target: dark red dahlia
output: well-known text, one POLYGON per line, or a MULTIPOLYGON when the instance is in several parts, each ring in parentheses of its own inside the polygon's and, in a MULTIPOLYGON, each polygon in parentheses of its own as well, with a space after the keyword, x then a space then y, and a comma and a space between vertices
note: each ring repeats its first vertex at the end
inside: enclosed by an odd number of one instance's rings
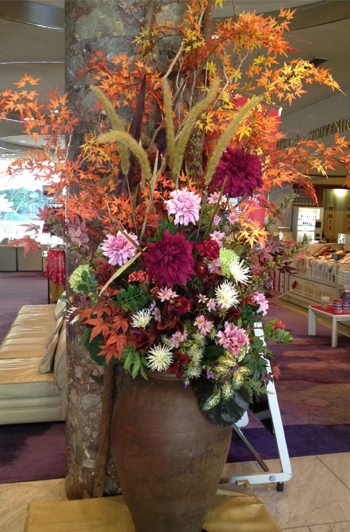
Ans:
POLYGON ((234 150, 229 147, 222 155, 218 165, 212 182, 214 186, 222 187, 225 177, 227 177, 224 194, 235 199, 241 197, 245 194, 252 196, 254 191, 262 186, 261 167, 261 162, 258 156, 244 150, 238 149, 234 150))
POLYGON ((192 251, 193 244, 189 242, 179 233, 172 235, 166 230, 165 230, 163 239, 148 245, 148 251, 144 253, 144 263, 146 267, 148 278, 150 280, 154 279, 158 286, 162 286, 166 285, 168 288, 172 288, 174 284, 185 285, 187 281, 195 272, 193 268, 194 262, 192 251))
POLYGON ((209 260, 215 260, 219 258, 220 250, 220 248, 217 242, 213 240, 209 239, 201 243, 196 244, 196 248, 199 252, 200 256, 204 256, 209 260))

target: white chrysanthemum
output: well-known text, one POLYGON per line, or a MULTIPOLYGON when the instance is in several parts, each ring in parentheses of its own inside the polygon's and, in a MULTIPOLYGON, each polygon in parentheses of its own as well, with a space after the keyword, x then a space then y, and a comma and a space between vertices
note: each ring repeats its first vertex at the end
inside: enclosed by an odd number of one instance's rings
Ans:
POLYGON ((149 350, 147 358, 149 362, 149 366, 152 371, 157 371, 161 372, 167 370, 170 365, 173 361, 173 358, 171 348, 163 345, 157 345, 149 350))
POLYGON ((199 347, 199 346, 195 344, 191 346, 187 353, 188 356, 190 356, 191 360, 194 364, 199 364, 203 357, 203 348, 199 347))
POLYGON ((205 345, 205 336, 199 332, 195 332, 192 337, 194 341, 198 344, 202 346, 205 345))
POLYGON ((215 299, 217 303, 220 307, 224 309, 228 309, 235 305, 237 305, 239 302, 238 292, 230 281, 226 281, 216 288, 215 293, 215 299))
POLYGON ((131 323, 132 327, 142 328, 145 329, 149 324, 152 318, 150 309, 143 309, 132 315, 132 321, 131 323))
POLYGON ((251 276, 249 274, 249 267, 245 266, 241 263, 235 260, 233 260, 228 265, 231 276, 233 277, 236 282, 239 282, 243 284, 247 284, 249 281, 251 276))
POLYGON ((189 367, 186 371, 187 376, 191 379, 192 378, 198 378, 201 376, 202 372, 202 366, 199 365, 194 367, 189 367))

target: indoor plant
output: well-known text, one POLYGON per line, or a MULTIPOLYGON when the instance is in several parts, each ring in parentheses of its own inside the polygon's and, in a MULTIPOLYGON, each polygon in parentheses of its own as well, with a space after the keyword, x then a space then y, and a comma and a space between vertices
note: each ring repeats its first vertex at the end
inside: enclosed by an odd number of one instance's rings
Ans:
MULTIPOLYGON (((200 25, 207 2, 192 2, 186 20, 174 29, 184 41, 162 75, 146 64, 122 56, 114 59, 110 69, 101 55, 95 54, 87 66, 92 82, 104 90, 114 106, 124 105, 128 109, 137 107, 130 130, 136 144, 123 132, 99 138, 88 133, 80 154, 72 161, 65 157, 56 140, 60 132, 70 133, 74 124, 64 99, 52 95, 45 116, 29 95, 20 95, 27 133, 39 132, 48 138, 50 149, 22 164, 49 177, 55 173, 60 175, 60 181, 52 185, 57 194, 57 201, 67 206, 67 224, 58 219, 63 211, 47 209, 41 213, 55 231, 64 235, 80 266, 69 280, 76 294, 72 319, 77 315, 86 331, 85 344, 98 363, 112 363, 121 358, 134 375, 150 364, 159 369, 169 369, 195 384, 204 409, 217 423, 221 423, 222 408, 239 417, 242 411, 236 411, 243 378, 245 389, 262 388, 265 372, 264 349, 253 333, 253 322, 261 322, 265 295, 253 295, 269 289, 269 278, 273 270, 288 267, 293 249, 284 249, 257 223, 251 222, 254 215, 247 199, 255 192, 267 192, 269 187, 293 181, 300 182, 313 191, 304 173, 313 168, 325 168, 343 154, 341 138, 323 166, 320 161, 321 147, 315 142, 303 142, 289 150, 274 150, 278 134, 278 120, 269 114, 271 102, 291 99, 302 92, 303 79, 321 81, 337 87, 328 73, 302 61, 271 69, 275 56, 291 49, 282 36, 292 14, 283 11, 279 22, 248 14, 218 26, 214 38, 203 38, 200 25), (264 95, 264 105, 257 106, 244 121, 236 120, 242 105, 241 94, 249 95, 260 90, 264 95), (270 46, 266 55, 251 62, 244 87, 239 81, 241 61, 250 50, 270 46), (162 258, 166 267, 167 252, 182 258, 175 263, 179 270, 158 268, 157 259, 162 258), (207 99, 198 115, 190 112, 209 89, 216 100, 207 99), (220 146, 219 137, 233 118, 237 124, 220 146), (127 267, 105 288, 106 284, 115 273, 117 261, 127 267), (65 186, 80 185, 77 193, 73 188, 68 198, 59 195, 65 186), (237 209, 223 200, 226 195, 241 198, 237 209), (237 62, 235 67, 226 53, 228 47, 233 48, 237 62), (173 97, 162 98, 169 90, 167 80, 171 81, 173 97), (141 133, 146 155, 137 147, 141 133), (147 131, 140 131, 142 118, 149 124, 147 131), (126 152, 131 147, 140 166, 126 152), (162 135, 165 130, 165 114, 167 118, 167 143, 162 135), (124 140, 124 154, 116 142, 124 140), (219 164, 219 157, 228 144, 228 148, 219 164), (100 143, 108 139, 114 141, 108 145, 100 143), (146 91, 145 110, 142 101, 146 91)), ((152 55, 154 40, 174 30, 170 23, 161 29, 152 28, 138 39, 143 56, 152 55)), ((122 128, 109 103, 99 94, 110 120, 101 119, 101 130, 122 128)), ((276 323, 264 328, 277 339, 282 341, 289 338, 276 323)), ((19 106, 16 94, 2 94, 3 109, 19 106)), ((280 214, 273 204, 260 201, 271 214, 280 214)), ((225 418, 230 423, 235 417, 225 418)))

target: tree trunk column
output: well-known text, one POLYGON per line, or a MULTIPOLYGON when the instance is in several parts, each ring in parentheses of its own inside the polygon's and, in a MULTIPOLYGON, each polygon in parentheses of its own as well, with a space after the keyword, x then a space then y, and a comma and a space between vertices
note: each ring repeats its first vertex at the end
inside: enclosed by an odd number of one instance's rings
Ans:
MULTIPOLYGON (((82 144, 84 131, 95 128, 96 120, 93 110, 95 103, 95 97, 89 87, 90 81, 84 78, 76 79, 76 74, 97 50, 103 50, 105 54, 117 56, 125 52, 132 57, 135 53, 135 46, 132 42, 143 26, 145 17, 152 0, 137 1, 133 0, 66 0, 66 89, 70 108, 80 120, 75 131, 70 156, 73 160, 78 146, 82 144)), ((69 499, 87 498, 92 496, 98 449, 98 439, 102 408, 102 399, 104 375, 104 368, 94 364, 80 342, 81 338, 77 326, 67 327, 67 464, 66 492, 69 499)), ((173 1, 157 0, 154 17, 157 23, 183 17, 186 5, 184 0, 173 1)), ((104 494, 113 495, 118 492, 119 486, 112 453, 110 448, 104 494)), ((67 249, 67 277, 71 274, 77 265, 67 249)), ((116 369, 116 395, 124 377, 123 369, 116 369)))

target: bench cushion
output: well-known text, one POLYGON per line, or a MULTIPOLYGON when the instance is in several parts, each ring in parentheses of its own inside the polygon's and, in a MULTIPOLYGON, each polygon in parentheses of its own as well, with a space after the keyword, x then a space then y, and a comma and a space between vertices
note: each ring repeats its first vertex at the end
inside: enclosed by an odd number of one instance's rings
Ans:
POLYGON ((61 390, 65 389, 67 380, 66 379, 66 322, 64 321, 62 328, 60 332, 58 344, 56 350, 54 362, 54 374, 56 381, 58 385, 61 390))
POLYGON ((56 305, 46 304, 48 305, 26 305, 22 306, 18 313, 18 316, 23 314, 31 316, 42 315, 49 316, 52 315, 53 317, 56 309, 56 305))
POLYGON ((43 374, 38 371, 40 359, 36 358, 29 359, 25 358, 18 358, 16 359, 0 360, 0 400, 4 399, 8 400, 17 398, 44 397, 60 395, 60 391, 57 385, 53 372, 43 374))
POLYGON ((46 350, 44 356, 41 361, 39 368, 40 373, 47 373, 51 371, 53 366, 56 349, 58 343, 60 330, 64 321, 64 314, 63 313, 59 319, 56 322, 46 345, 46 350))

